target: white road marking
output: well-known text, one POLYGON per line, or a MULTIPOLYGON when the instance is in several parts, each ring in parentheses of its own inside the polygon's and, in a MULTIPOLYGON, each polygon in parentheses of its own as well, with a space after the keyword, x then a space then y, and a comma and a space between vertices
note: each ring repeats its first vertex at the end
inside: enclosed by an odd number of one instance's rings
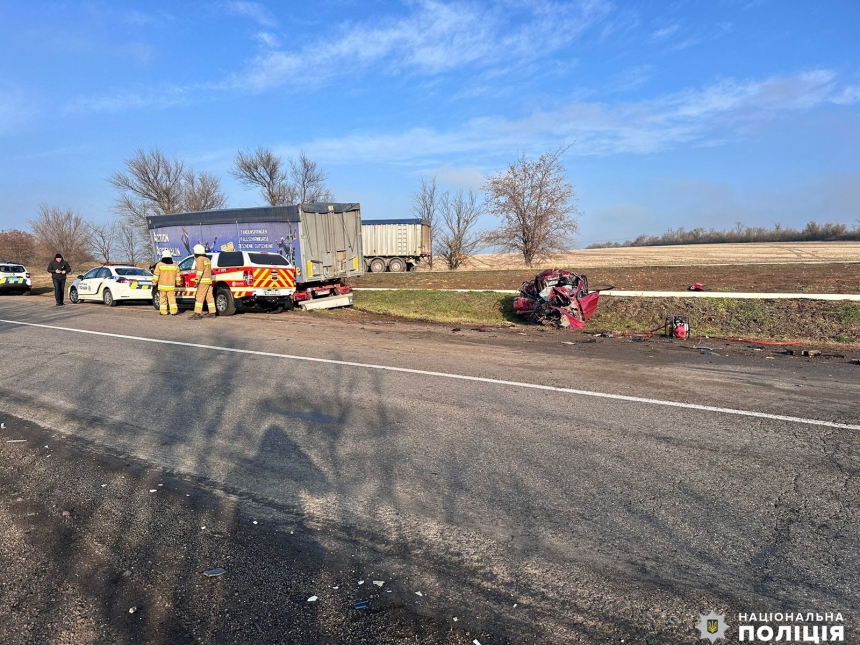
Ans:
MULTIPOLYGON (((601 296, 644 298, 700 298, 733 299, 762 299, 766 300, 779 299, 798 299, 828 301, 860 301, 860 294, 821 294, 799 293, 760 293, 738 292, 708 292, 686 291, 675 292, 663 291, 642 291, 600 290, 601 296)), ((352 291, 436 291, 460 293, 467 293, 474 292, 485 293, 518 294, 520 290, 462 289, 374 288, 366 287, 355 287, 352 291)))
POLYGON ((0 323, 77 333, 176 346, 300 361, 353 367, 442 378, 563 393, 598 398, 702 411, 834 428, 854 430, 860 430, 860 425, 842 423, 744 410, 616 394, 598 392, 523 382, 382 365, 260 351, 151 338, 33 323, 0 319, 0 323))

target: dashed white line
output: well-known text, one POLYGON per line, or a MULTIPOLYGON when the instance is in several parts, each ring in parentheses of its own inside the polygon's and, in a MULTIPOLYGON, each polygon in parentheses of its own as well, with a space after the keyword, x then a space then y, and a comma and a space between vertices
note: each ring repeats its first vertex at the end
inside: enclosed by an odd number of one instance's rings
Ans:
POLYGON ((547 391, 620 401, 717 413, 834 428, 854 430, 860 430, 859 425, 736 409, 592 391, 491 378, 366 363, 234 348, 113 333, 10 320, 0 318, 0 323, 122 339, 216 351, 334 365, 458 380, 547 391))

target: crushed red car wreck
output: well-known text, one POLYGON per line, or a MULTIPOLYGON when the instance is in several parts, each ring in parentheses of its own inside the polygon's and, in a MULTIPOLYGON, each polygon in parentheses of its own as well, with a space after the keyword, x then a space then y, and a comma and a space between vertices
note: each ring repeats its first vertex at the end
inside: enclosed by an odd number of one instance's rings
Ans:
POLYGON ((524 283, 520 290, 520 295, 515 298, 513 304, 514 311, 531 323, 567 328, 582 329, 595 312, 599 299, 599 292, 589 292, 586 276, 559 269, 548 269, 537 275, 533 281, 524 283))

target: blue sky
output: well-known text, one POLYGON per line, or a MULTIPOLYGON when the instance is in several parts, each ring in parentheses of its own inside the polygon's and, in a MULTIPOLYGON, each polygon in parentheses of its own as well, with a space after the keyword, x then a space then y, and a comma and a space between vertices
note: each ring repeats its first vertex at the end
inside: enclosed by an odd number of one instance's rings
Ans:
POLYGON ((231 208, 262 204, 260 196, 239 186, 227 173, 238 148, 266 146, 288 157, 303 149, 330 173, 329 185, 340 201, 361 201, 364 218, 404 216, 421 175, 435 175, 444 189, 480 188, 484 177, 513 161, 520 152, 533 157, 562 145, 572 144, 564 159, 581 211, 579 245, 660 233, 671 227, 731 227, 735 224, 801 226, 810 220, 856 223, 860 215, 860 3, 853 0, 820 3, 767 0, 713 0, 698 2, 636 2, 511 0, 394 2, 337 0, 306 2, 50 2, 6 0, 0 4, 0 228, 23 228, 41 204, 72 208, 91 220, 108 220, 116 194, 105 179, 139 148, 157 147, 221 178, 231 208))

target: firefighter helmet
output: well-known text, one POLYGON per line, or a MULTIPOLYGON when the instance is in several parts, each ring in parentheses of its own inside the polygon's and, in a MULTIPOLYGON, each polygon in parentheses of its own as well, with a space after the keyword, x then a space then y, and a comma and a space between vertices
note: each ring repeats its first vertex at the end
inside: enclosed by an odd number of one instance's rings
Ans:
POLYGON ((193 248, 193 253, 196 255, 201 255, 205 254, 205 247, 201 244, 196 244, 193 248))
POLYGON ((172 258, 172 254, 170 250, 168 249, 164 249, 161 255, 162 259, 171 258, 172 258))

